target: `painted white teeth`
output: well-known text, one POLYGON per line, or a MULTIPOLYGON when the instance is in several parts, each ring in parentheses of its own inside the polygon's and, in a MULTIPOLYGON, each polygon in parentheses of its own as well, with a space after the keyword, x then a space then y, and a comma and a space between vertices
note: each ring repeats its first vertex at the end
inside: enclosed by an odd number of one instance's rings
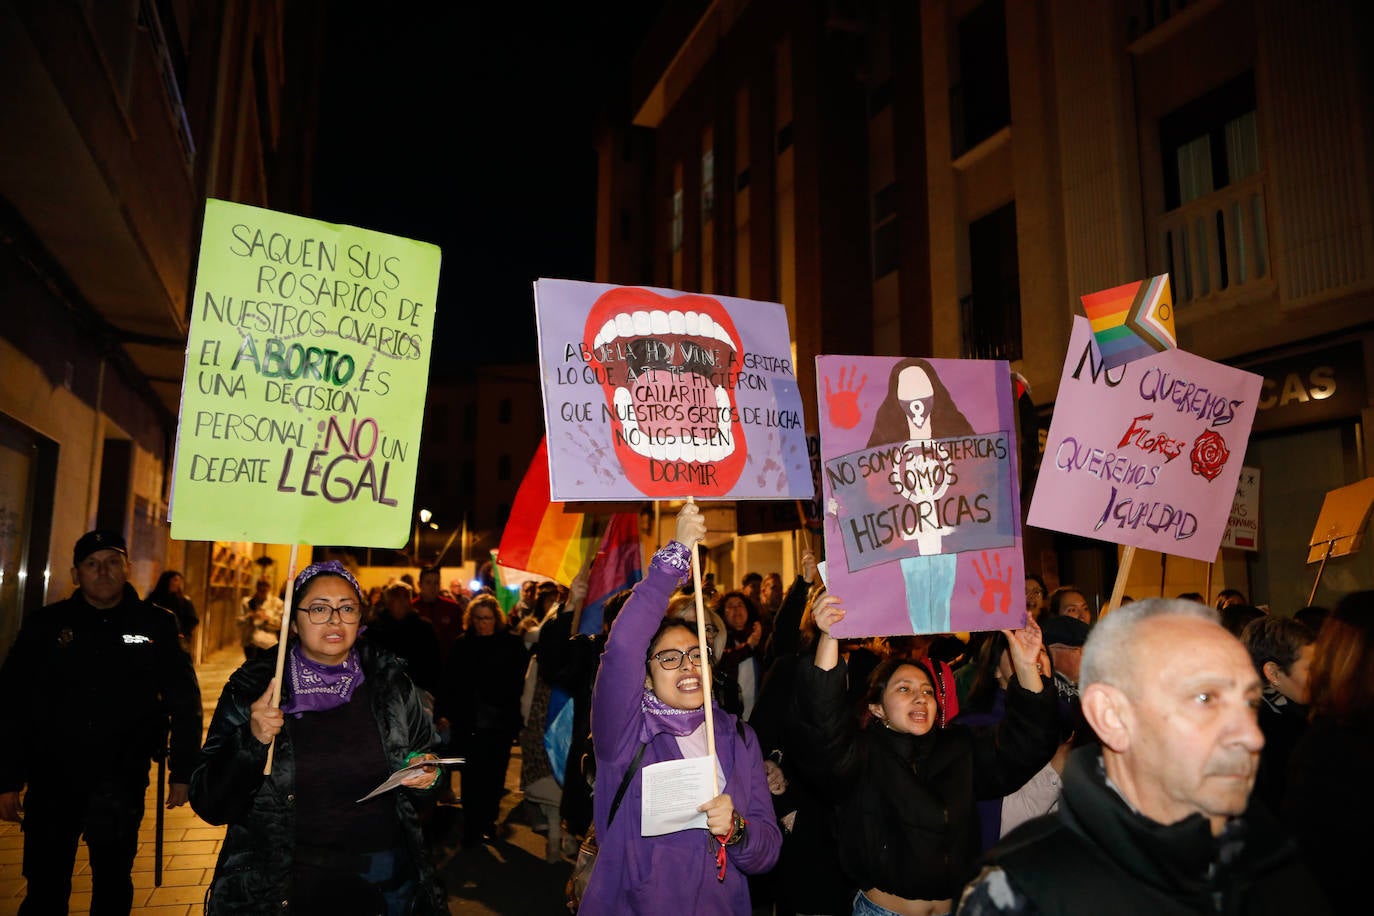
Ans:
POLYGON ((624 439, 634 453, 642 457, 660 461, 715 462, 730 456, 735 449, 730 414, 724 409, 729 407, 728 392, 722 387, 716 386, 714 398, 718 407, 722 408, 721 419, 717 425, 718 435, 713 443, 679 441, 675 438, 672 442, 651 442, 649 434, 640 428, 635 417, 633 399, 628 388, 618 387, 613 391, 612 400, 624 439))
POLYGON ((609 320, 603 326, 594 339, 593 348, 599 348, 608 343, 616 338, 616 325, 614 320, 609 320))
POLYGON ((668 334, 690 335, 720 342, 735 351, 735 344, 724 327, 703 313, 654 310, 650 311, 639 311, 618 315, 604 324, 593 339, 593 348, 599 348, 610 344, 621 338, 668 334))

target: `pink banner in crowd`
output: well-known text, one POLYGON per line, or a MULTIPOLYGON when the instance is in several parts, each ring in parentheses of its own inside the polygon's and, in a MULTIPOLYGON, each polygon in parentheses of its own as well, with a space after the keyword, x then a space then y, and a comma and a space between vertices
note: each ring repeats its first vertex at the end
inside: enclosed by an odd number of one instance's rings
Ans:
POLYGON ((835 633, 846 637, 997 629, 1022 626, 1025 614, 1016 446, 1010 373, 1007 362, 876 357, 822 356, 817 358, 828 587, 849 613, 835 633))
POLYGON ((1262 381, 1260 376, 1212 362, 1182 350, 1171 349, 1109 369, 1103 363, 1087 319, 1076 317, 1048 438, 1028 518, 1030 525, 1208 562, 1215 559, 1237 487, 1262 381))

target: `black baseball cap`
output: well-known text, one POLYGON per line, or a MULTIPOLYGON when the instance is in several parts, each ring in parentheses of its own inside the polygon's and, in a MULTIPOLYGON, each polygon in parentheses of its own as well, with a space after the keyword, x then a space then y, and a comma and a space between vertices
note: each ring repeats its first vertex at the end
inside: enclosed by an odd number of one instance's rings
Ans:
POLYGON ((1041 625, 1044 646, 1059 645, 1069 647, 1082 647, 1087 640, 1090 628, 1087 624, 1075 618, 1062 615, 1056 615, 1042 620, 1041 625))
POLYGON ((108 549, 117 551, 127 557, 128 553, 125 540, 119 533, 108 530, 97 529, 86 533, 75 543, 73 565, 79 565, 85 559, 95 552, 108 549))

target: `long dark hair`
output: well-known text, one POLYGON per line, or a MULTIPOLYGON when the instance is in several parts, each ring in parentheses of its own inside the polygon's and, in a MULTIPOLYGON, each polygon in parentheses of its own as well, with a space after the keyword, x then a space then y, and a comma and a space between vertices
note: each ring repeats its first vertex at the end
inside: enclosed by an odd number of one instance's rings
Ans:
POLYGON ((1311 707, 1313 718, 1326 717, 1344 724, 1374 722, 1374 591, 1359 591, 1345 596, 1328 617, 1317 638, 1310 671, 1311 707))
MULTIPOLYGON (((875 718, 869 710, 870 705, 881 705, 886 688, 894 675, 902 667, 909 666, 915 668, 931 684, 932 688, 936 687, 929 671, 918 661, 909 658, 893 657, 884 660, 878 664, 870 674, 862 700, 862 709, 860 713, 860 725, 864 728, 868 727, 875 718)), ((939 692, 937 688, 935 694, 936 715, 932 721, 938 722, 940 709, 939 692)))
POLYGON ((925 373, 932 386, 933 401, 930 413, 931 439, 970 435, 974 432, 970 423, 955 404, 948 390, 928 360, 907 357, 895 364, 890 373, 887 395, 877 409, 868 447, 909 440, 908 418, 897 397, 899 375, 907 368, 919 368, 925 373))
POLYGON ((176 570, 165 570, 160 575, 155 586, 147 597, 147 600, 155 602, 160 598, 170 597, 172 593, 168 590, 172 579, 184 575, 176 570))

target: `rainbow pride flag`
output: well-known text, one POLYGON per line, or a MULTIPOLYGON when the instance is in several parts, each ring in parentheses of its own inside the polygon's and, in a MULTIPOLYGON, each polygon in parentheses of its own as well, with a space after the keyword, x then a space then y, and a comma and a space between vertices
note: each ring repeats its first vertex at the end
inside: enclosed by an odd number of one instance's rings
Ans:
POLYGON ((550 501, 550 483, 546 440, 542 440, 519 487, 503 532, 498 552, 499 562, 504 567, 541 575, 568 586, 597 550, 603 531, 589 523, 587 514, 567 509, 566 503, 550 501))
POLYGON ((1081 300, 1106 367, 1113 368, 1160 351, 1177 347, 1172 294, 1168 275, 1164 274, 1083 296, 1081 300))
POLYGON ((588 589, 578 628, 579 633, 593 635, 601 632, 605 606, 608 600, 621 591, 631 587, 642 578, 642 556, 637 513, 620 513, 612 516, 589 573, 588 589))

